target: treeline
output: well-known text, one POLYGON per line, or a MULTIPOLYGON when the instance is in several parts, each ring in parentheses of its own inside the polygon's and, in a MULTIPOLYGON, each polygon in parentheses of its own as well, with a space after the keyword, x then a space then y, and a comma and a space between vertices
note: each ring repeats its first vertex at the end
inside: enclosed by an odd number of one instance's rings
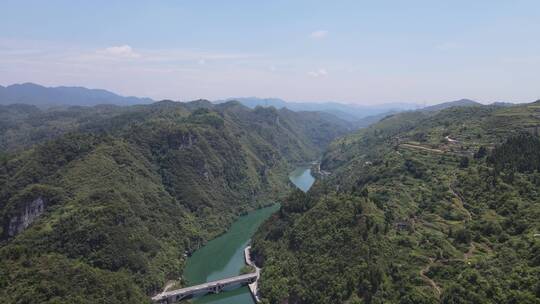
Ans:
POLYGON ((494 149, 488 159, 490 163, 494 166, 497 171, 515 171, 523 173, 528 173, 536 171, 540 171, 540 137, 527 133, 521 133, 521 134, 508 138, 505 142, 494 149))

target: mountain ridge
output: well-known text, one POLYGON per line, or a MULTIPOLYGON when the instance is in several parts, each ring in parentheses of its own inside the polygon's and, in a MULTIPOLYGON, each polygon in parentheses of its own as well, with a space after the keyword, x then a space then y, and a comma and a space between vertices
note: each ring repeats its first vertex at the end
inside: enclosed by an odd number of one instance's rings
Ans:
POLYGON ((323 102, 319 103, 311 102, 292 102, 277 98, 242 97, 237 97, 214 101, 216 103, 220 103, 232 100, 236 100, 249 107, 254 108, 258 106, 273 106, 277 108, 281 108, 285 107, 294 111, 313 111, 326 112, 334 115, 342 119, 352 122, 357 121, 369 116, 374 116, 392 112, 415 109, 420 106, 415 104, 401 103, 391 103, 380 105, 363 105, 349 104, 334 102, 323 102))
POLYGON ((9 85, 0 89, 0 104, 5 105, 16 103, 32 104, 38 106, 45 107, 71 105, 78 106, 92 106, 100 104, 132 105, 137 104, 146 104, 154 101, 149 98, 142 98, 131 96, 122 96, 112 92, 102 89, 90 89, 80 86, 69 86, 47 87, 28 82, 26 83, 9 85))
POLYGON ((473 100, 464 98, 458 100, 446 102, 425 107, 421 109, 422 111, 431 112, 438 111, 453 107, 465 107, 478 106, 482 106, 482 104, 473 100))

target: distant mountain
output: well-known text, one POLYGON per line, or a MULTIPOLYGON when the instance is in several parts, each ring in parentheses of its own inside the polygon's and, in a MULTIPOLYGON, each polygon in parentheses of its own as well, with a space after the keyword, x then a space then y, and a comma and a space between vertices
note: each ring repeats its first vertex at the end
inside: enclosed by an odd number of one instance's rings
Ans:
POLYGON ((493 106, 504 107, 510 107, 515 105, 514 103, 504 102, 492 102, 494 103, 489 104, 493 106))
POLYGON ((315 111, 328 113, 346 121, 352 122, 354 127, 359 128, 366 127, 389 115, 405 111, 418 110, 425 112, 437 112, 452 107, 475 106, 480 106, 481 104, 475 101, 467 99, 463 99, 455 101, 447 102, 425 107, 412 103, 393 103, 378 105, 364 105, 346 104, 334 102, 314 103, 289 102, 282 99, 276 98, 239 97, 214 102, 221 103, 226 101, 235 100, 248 107, 253 108, 259 106, 268 107, 272 106, 279 109, 284 108, 294 111, 315 111))
POLYGON ((23 84, 16 84, 5 87, 0 86, 0 104, 4 105, 17 103, 34 105, 40 107, 46 107, 63 105, 78 106, 92 106, 100 104, 130 105, 139 104, 146 104, 154 102, 149 98, 126 97, 101 89, 90 89, 82 87, 46 87, 31 83, 25 83, 23 84))
POLYGON ((282 108, 287 108, 293 111, 316 111, 329 113, 344 120, 352 122, 356 122, 366 117, 383 115, 381 116, 383 117, 391 113, 420 108, 419 105, 408 103, 399 103, 376 105, 364 105, 346 104, 334 102, 315 103, 305 102, 290 102, 277 98, 240 97, 236 98, 231 98, 224 100, 215 101, 215 103, 221 103, 226 101, 235 100, 250 108, 254 108, 258 106, 262 106, 267 107, 272 106, 279 109, 282 108))
POLYGON ((378 122, 386 117, 399 113, 401 111, 388 111, 383 113, 382 113, 365 117, 352 123, 355 129, 367 127, 378 122))
POLYGON ((429 112, 434 112, 442 110, 453 107, 462 107, 475 106, 479 106, 483 105, 475 101, 468 99, 459 99, 461 100, 446 102, 423 108, 422 111, 429 112))
POLYGON ((279 109, 280 108, 286 107, 292 110, 294 110, 289 107, 297 105, 294 103, 288 102, 282 99, 276 98, 269 98, 247 97, 240 97, 236 98, 229 98, 225 100, 216 101, 216 103, 221 103, 229 101, 234 100, 238 101, 247 107, 254 108, 258 106, 262 106, 267 107, 272 106, 279 109))

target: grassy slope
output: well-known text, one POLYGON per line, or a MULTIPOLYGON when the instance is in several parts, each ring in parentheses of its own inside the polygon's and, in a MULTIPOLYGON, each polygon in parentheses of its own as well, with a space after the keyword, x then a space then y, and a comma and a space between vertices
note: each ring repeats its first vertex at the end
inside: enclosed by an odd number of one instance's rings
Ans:
MULTIPOLYGON (((540 109, 537 103, 509 108, 485 107, 455 108, 431 115, 413 112, 396 115, 368 128, 334 142, 323 160, 322 168, 333 173, 306 195, 297 193, 284 202, 281 212, 265 224, 255 237, 254 249, 264 267, 260 291, 267 302, 280 303, 285 299, 297 303, 539 303, 540 293, 540 240, 533 235, 540 231, 540 195, 540 175, 532 171, 499 171, 489 157, 474 154, 483 146, 489 151, 509 138, 521 132, 536 133, 540 122, 540 109), (450 143, 445 136, 460 141, 450 143)), ((529 160, 537 158, 538 151, 522 149, 507 157, 529 160)))

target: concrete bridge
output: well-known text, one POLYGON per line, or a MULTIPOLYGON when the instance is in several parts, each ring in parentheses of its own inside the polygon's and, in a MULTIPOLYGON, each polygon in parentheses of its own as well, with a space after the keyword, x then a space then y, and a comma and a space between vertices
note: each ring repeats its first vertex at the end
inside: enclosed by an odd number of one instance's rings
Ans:
POLYGON ((257 290, 257 281, 261 272, 250 259, 250 247, 248 246, 244 252, 246 264, 255 267, 256 272, 222 279, 184 288, 170 291, 165 291, 153 297, 152 300, 154 303, 165 304, 171 304, 196 295, 201 295, 209 293, 218 293, 222 291, 226 288, 236 287, 237 286, 248 285, 251 293, 257 302, 259 301, 257 290))
POLYGON ((170 304, 196 295, 200 295, 208 293, 218 293, 228 287, 246 285, 257 281, 258 273, 250 273, 220 280, 213 281, 198 285, 161 293, 152 298, 153 303, 157 303, 170 304))

